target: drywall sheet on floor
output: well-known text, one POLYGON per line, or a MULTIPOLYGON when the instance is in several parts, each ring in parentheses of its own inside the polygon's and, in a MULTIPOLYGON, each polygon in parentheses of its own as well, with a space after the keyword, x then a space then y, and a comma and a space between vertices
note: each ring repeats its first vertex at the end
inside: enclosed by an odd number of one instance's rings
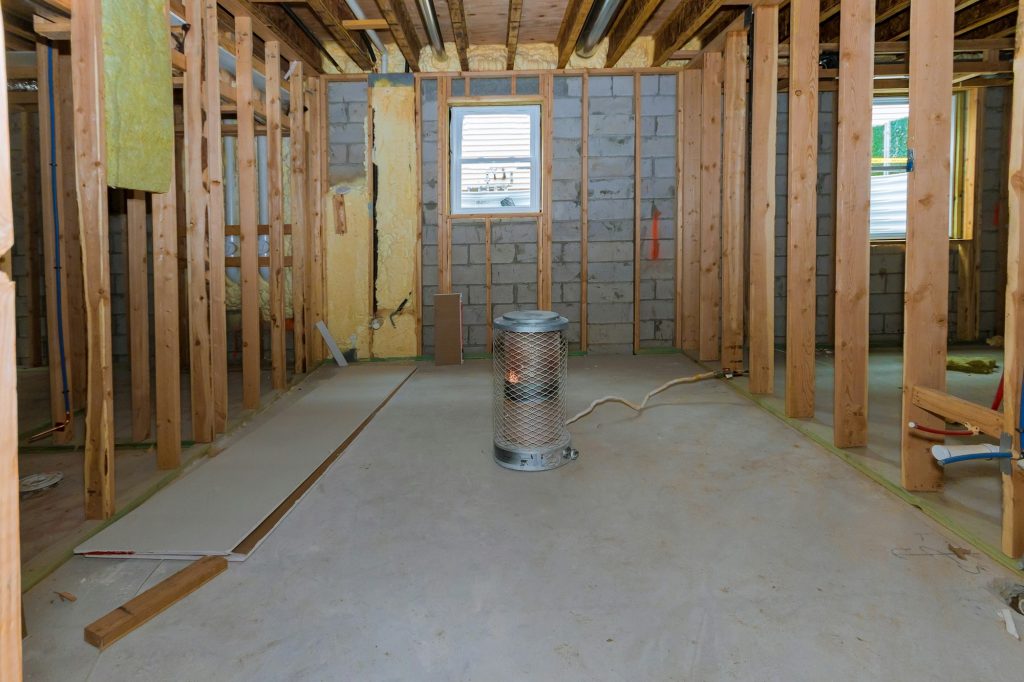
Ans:
POLYGON ((107 168, 108 182, 111 186, 155 192, 167 192, 173 162, 174 140, 172 94, 166 0, 102 0, 102 29, 107 168))
POLYGON ((138 508, 74 549, 77 554, 118 558, 191 558, 219 554, 241 561, 246 557, 233 551, 284 502, 389 399, 416 368, 411 365, 389 364, 320 369, 329 377, 296 388, 309 392, 239 437, 228 448, 167 487, 138 508))

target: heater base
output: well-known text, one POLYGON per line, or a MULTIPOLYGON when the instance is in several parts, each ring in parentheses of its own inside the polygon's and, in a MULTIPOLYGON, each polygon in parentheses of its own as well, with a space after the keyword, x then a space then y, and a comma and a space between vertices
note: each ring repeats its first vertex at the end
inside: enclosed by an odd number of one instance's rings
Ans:
POLYGON ((494 456, 496 463, 505 468, 518 471, 544 471, 559 467, 570 461, 577 459, 579 453, 569 444, 548 450, 528 452, 510 450, 494 444, 494 456))

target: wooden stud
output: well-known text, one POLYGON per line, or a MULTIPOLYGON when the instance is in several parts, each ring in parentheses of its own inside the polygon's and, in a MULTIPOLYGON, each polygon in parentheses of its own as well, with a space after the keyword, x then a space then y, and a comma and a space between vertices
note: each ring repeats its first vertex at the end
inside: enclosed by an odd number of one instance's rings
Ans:
POLYGON ((642 175, 641 171, 642 157, 642 124, 641 83, 640 74, 633 74, 633 89, 634 147, 633 151, 634 159, 633 246, 633 288, 632 323, 633 329, 632 344, 634 355, 640 351, 640 321, 642 241, 643 224, 642 219, 642 175))
MULTIPOLYGON (((66 270, 63 266, 69 257, 63 252, 56 261, 61 241, 55 237, 55 221, 60 219, 59 172, 51 155, 51 142, 59 132, 54 109, 49 103, 49 64, 56 70, 57 52, 41 43, 36 47, 39 90, 39 149, 44 171, 41 175, 42 203, 42 234, 46 315, 51 423, 55 425, 69 420, 64 430, 53 433, 53 442, 57 444, 67 443, 75 436, 73 416, 65 408, 65 397, 70 402, 70 392, 65 396, 64 381, 72 382, 68 352, 64 357, 63 368, 58 340, 62 329, 66 332, 68 328, 67 305, 58 305, 57 288, 66 291, 66 270)), ((58 138, 56 145, 60 149, 58 138)))
POLYGON ((281 123, 282 115, 280 91, 281 87, 279 44, 273 40, 265 44, 265 58, 267 65, 267 161, 269 217, 270 223, 269 247, 271 264, 270 273, 271 374, 273 387, 277 390, 283 390, 287 384, 285 324, 284 237, 282 154, 282 142, 281 123))
POLYGON ((721 139, 722 55, 716 51, 704 55, 702 91, 700 234, 699 341, 698 357, 702 361, 718 361, 720 352, 721 284, 720 278, 722 181, 721 174, 722 143, 721 139))
POLYGON ((681 139, 681 169, 677 189, 680 204, 679 239, 678 249, 681 253, 681 278, 676 291, 677 307, 680 323, 680 348, 691 353, 697 353, 700 345, 701 219, 701 187, 702 99, 703 73, 701 69, 691 68, 681 72, 679 76, 680 110, 677 120, 677 137, 681 139))
POLYGON ((178 241, 175 203, 177 195, 174 172, 172 174, 172 184, 167 193, 152 195, 152 228, 154 327, 156 442, 157 461, 159 469, 173 469, 180 466, 181 438, 180 357, 178 326, 179 307, 178 290, 178 241))
POLYGON ((566 6, 555 43, 558 51, 557 69, 565 68, 577 44, 580 34, 594 3, 594 0, 569 0, 566 6))
MULTIPOLYGON (((206 210, 208 199, 204 177, 203 89, 203 71, 199 67, 186 70, 183 94, 185 170, 187 267, 188 296, 189 372, 193 440, 203 443, 212 441, 214 433, 213 390, 211 375, 210 309, 207 287, 207 263, 208 259, 206 210)), ((203 0, 186 0, 186 17, 192 27, 185 35, 185 52, 190 64, 201 65, 203 50, 203 0)))
POLYGON ((258 255, 258 237, 256 233, 258 196, 257 191, 253 100, 254 96, 253 81, 251 19, 240 15, 235 20, 239 135, 237 147, 239 186, 239 221, 241 228, 239 249, 242 259, 241 275, 243 408, 257 409, 261 401, 261 360, 258 255))
POLYGON ((873 28, 875 17, 875 0, 846 0, 840 19, 840 72, 838 96, 837 173, 836 178, 835 305, 834 442, 837 447, 854 447, 867 445, 870 246, 870 186, 872 147, 873 28))
POLYGON ((297 64, 291 76, 289 85, 291 132, 290 141, 291 163, 291 205, 292 237, 291 241, 293 258, 292 275, 293 336, 294 372, 301 375, 307 371, 305 347, 306 341, 305 254, 307 249, 306 238, 308 219, 306 204, 306 181, 307 155, 305 120, 305 79, 302 64, 297 64))
POLYGON ((378 8, 390 27, 391 34, 412 71, 419 71, 419 57, 422 48, 416 28, 409 16, 403 0, 377 0, 378 8))
MULTIPOLYGON (((374 171, 375 157, 374 153, 375 143, 375 119, 373 105, 373 87, 368 87, 366 92, 367 98, 366 108, 367 112, 365 131, 367 140, 366 193, 371 207, 368 213, 368 233, 371 237, 365 243, 367 270, 367 280, 364 289, 366 300, 366 309, 376 316, 376 283, 378 263, 374 237, 377 235, 376 196, 377 185, 374 171)), ((374 334, 369 333, 369 355, 373 358, 373 346, 374 334)))
POLYGON ((451 87, 451 77, 444 76, 437 79, 438 131, 438 173, 437 177, 438 205, 438 271, 439 279, 438 294, 451 294, 452 277, 451 262, 451 224, 449 218, 450 193, 449 189, 450 135, 450 114, 448 101, 451 87))
POLYGON ((319 333, 315 331, 315 324, 324 318, 324 289, 322 217, 324 197, 325 157, 322 147, 326 139, 324 108, 324 100, 319 90, 319 78, 309 78, 308 85, 309 97, 307 101, 309 125, 307 139, 307 147, 309 151, 308 180, 309 197, 307 204, 308 215, 307 268, 306 276, 308 305, 306 319, 307 359, 308 363, 318 363, 324 358, 325 348, 319 333))
POLYGON ((83 282, 85 290, 88 351, 87 411, 85 416, 84 477, 86 518, 105 519, 114 514, 114 441, 109 252, 104 104, 102 25, 100 4, 87 4, 77 7, 72 18, 72 83, 75 103, 74 118, 77 187, 82 239, 83 282))
POLYGON ((38 119, 38 115, 34 116, 24 109, 21 113, 22 126, 25 136, 24 150, 27 203, 26 207, 27 279, 27 311, 29 322, 29 346, 30 366, 37 367, 42 366, 42 343, 40 305, 41 301, 40 281, 40 272, 42 265, 40 260, 38 232, 42 227, 40 205, 43 196, 40 189, 40 158, 34 151, 38 149, 38 136, 31 124, 33 119, 38 119))
POLYGON ((132 441, 140 442, 149 437, 151 425, 151 378, 149 336, 149 265, 145 192, 133 190, 128 192, 126 218, 128 275, 129 319, 131 382, 132 441))
POLYGON ((589 108, 589 76, 585 72, 581 77, 581 148, 580 219, 580 264, 581 268, 580 281, 580 348, 583 353, 587 351, 589 342, 588 325, 589 313, 588 309, 589 247, 589 108))
POLYGON ((941 422, 952 422, 965 424, 978 429, 980 433, 999 439, 1003 433, 1004 421, 1003 414, 991 409, 948 394, 939 390, 916 386, 909 391, 911 402, 917 407, 942 417, 941 422))
MULTIPOLYGON (((5 273, 0 273, 0 393, 4 398, 0 403, 0 575, 4 576, 0 584, 0 679, 16 681, 22 679, 22 617, 20 567, 19 493, 18 450, 16 325, 15 300, 15 286, 5 273)), ((7 254, 13 247, 14 235, 10 158, 5 152, 0 159, 0 255, 7 254)), ((0 139, 0 149, 10 149, 6 64, 4 60, 0 65, 0 139)), ((4 33, 0 30, 0 54, 5 54, 4 33)), ((0 29, 4 22, 0 17, 0 29)))
POLYGON ((538 250, 537 265, 538 307, 543 310, 550 310, 552 306, 552 194, 551 190, 553 173, 554 119, 554 78, 550 73, 541 76, 540 85, 543 98, 542 109, 542 178, 541 182, 543 203, 542 216, 538 218, 538 250))
POLYGON ((655 11, 663 0, 626 0, 612 25, 608 34, 608 51, 606 59, 606 66, 614 66, 634 42, 655 11))
POLYGON ((1003 474, 1003 492, 1002 549, 1007 555, 1017 558, 1024 552, 1024 477, 1019 465, 1022 455, 1020 424, 1023 409, 1020 387, 1024 381, 1024 114, 1024 5, 1023 1, 1017 17, 1017 42, 1014 55, 1014 78, 1012 94, 1012 125, 1010 137, 1008 180, 1007 286, 1005 300, 1005 334, 1004 377, 1006 389, 1004 396, 1004 431, 1012 436, 1012 447, 1015 460, 1003 474))
MULTIPOLYGON (((912 421, 927 427, 942 428, 943 421, 912 403, 911 394, 915 387, 945 390, 948 316, 948 279, 950 199, 950 92, 948 84, 952 81, 954 0, 911 4, 910 101, 908 147, 914 154, 914 167, 908 178, 907 238, 905 260, 904 350, 901 479, 906 490, 939 490, 942 486, 942 470, 931 455, 932 441, 917 437, 906 424, 912 421)), ((1007 372, 1007 395, 1015 394, 1013 375, 1007 372)))
POLYGON ((463 71, 469 71, 468 50, 470 44, 467 24, 463 0, 448 0, 449 15, 454 36, 461 67, 463 71))
POLYGON ((423 118, 422 103, 422 82, 417 78, 414 82, 414 111, 416 136, 415 140, 416 156, 416 173, 419 180, 416 184, 417 200, 416 245, 414 256, 416 263, 414 268, 415 276, 415 288, 417 304, 413 311, 415 317, 416 355, 419 357, 423 356, 423 302, 422 298, 423 286, 423 265, 422 261, 423 229, 423 184, 422 180, 423 168, 423 143, 422 122, 423 118))
POLYGON ((492 234, 492 222, 491 218, 485 218, 485 305, 487 313, 487 353, 492 352, 493 344, 493 320, 494 316, 492 306, 492 287, 491 256, 492 234))
POLYGON ((218 5, 216 0, 204 0, 204 23, 209 29, 204 31, 206 117, 208 204, 208 228, 210 268, 209 273, 210 339, 211 374, 213 405, 213 428, 215 433, 222 433, 226 430, 228 410, 226 295, 225 269, 222 265, 225 253, 225 216, 223 168, 222 123, 219 111, 221 104, 219 69, 219 49, 217 23, 218 5))
POLYGON ((817 0, 792 0, 791 5, 791 34, 789 92, 789 111, 787 273, 786 360, 786 415, 792 418, 811 418, 814 414, 817 214, 816 209, 817 184, 818 76, 818 45, 819 5, 817 0))
POLYGON ((85 641, 101 650, 105 649, 191 593, 227 569, 227 559, 222 556, 207 556, 198 560, 85 627, 84 633, 85 641))
POLYGON ((752 76, 750 195, 749 293, 748 302, 749 337, 749 388, 753 394, 771 394, 774 389, 775 197, 777 119, 778 47, 778 6, 759 6, 754 9, 752 76))
POLYGON ((507 50, 506 59, 506 67, 509 71, 514 69, 516 55, 519 39, 519 34, 523 5, 523 0, 509 0, 507 35, 506 46, 507 50))
POLYGON ((734 371, 742 370, 744 365, 744 293, 746 265, 744 255, 746 221, 747 105, 747 31, 737 31, 728 33, 725 44, 723 140, 722 287, 722 340, 721 361, 722 367, 734 371))
MULTIPOLYGON (((330 35, 346 53, 361 69, 372 70, 374 65, 372 60, 360 43, 343 26, 343 18, 340 4, 329 0, 307 0, 308 7, 319 18, 330 35)), ((410 64, 414 70, 418 68, 414 59, 410 64)), ((319 60, 310 64, 311 67, 319 64, 319 60)), ((273 40, 273 37, 268 38, 264 35, 264 40, 273 40)), ((240 15, 233 13, 237 20, 240 15)), ((396 37, 395 30, 393 25, 392 30, 396 37)), ((271 33, 277 33, 271 28, 271 33)), ((382 5, 386 0, 381 0, 382 5)), ((389 18, 388 24, 392 23, 389 18)))
POLYGON ((975 88, 966 92, 966 123, 964 132, 962 173, 963 179, 961 210, 962 220, 962 239, 957 242, 958 268, 956 332, 958 341, 976 341, 980 334, 980 305, 982 194, 981 189, 984 141, 986 88, 975 88))

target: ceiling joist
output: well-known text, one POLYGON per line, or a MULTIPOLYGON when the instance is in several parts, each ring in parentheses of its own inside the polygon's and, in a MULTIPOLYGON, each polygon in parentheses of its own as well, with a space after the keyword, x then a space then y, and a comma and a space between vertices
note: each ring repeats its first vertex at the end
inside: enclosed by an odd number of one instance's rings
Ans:
POLYGON ((557 68, 565 68, 575 48, 581 32, 593 5, 595 0, 568 0, 556 40, 558 51, 557 68))
POLYGON ((339 3, 329 0, 308 0, 307 4, 309 9, 316 15, 339 46, 359 67, 365 70, 372 70, 373 62, 364 48, 343 25, 345 18, 341 13, 339 3))
POLYGON ((507 38, 506 42, 507 52, 506 68, 510 70, 514 69, 515 58, 518 46, 519 36, 519 32, 522 14, 523 0, 509 0, 508 21, 507 38))
POLYGON ((377 0, 377 5, 390 28, 393 37, 411 70, 419 72, 419 57, 422 47, 418 35, 402 0, 377 0))
MULTIPOLYGON (((626 0, 610 30, 606 66, 611 67, 617 63, 633 43, 663 0, 626 0)), ((683 0, 682 5, 690 5, 692 0, 683 0)))
POLYGON ((722 7, 726 0, 683 0, 661 27, 656 30, 654 37, 654 55, 652 65, 659 66, 672 57, 671 55, 694 38, 722 7))
POLYGON ((449 14, 461 67, 465 71, 469 70, 468 54, 469 40, 469 36, 464 7, 463 0, 448 0, 449 14))

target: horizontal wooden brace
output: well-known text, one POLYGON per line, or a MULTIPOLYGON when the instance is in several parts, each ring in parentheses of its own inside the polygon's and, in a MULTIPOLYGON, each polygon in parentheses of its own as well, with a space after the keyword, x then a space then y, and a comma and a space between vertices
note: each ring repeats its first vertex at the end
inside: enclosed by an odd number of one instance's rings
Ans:
MULTIPOLYGON (((232 225, 224 225, 224 234, 227 236, 240 236, 241 232, 240 225, 236 224, 232 225)), ((257 235, 269 235, 270 231, 270 226, 267 224, 259 224, 257 227, 257 235)), ((289 236, 292 232, 292 227, 291 223, 286 223, 284 226, 284 234, 289 236)))
POLYGON ((1003 426, 1004 418, 1003 414, 994 410, 948 394, 942 391, 919 386, 911 387, 911 400, 914 405, 937 415, 949 422, 960 423, 977 428, 980 432, 997 439, 1003 434, 1003 426))
MULTIPOLYGON (((225 257, 225 267, 241 268, 241 257, 225 257)), ((261 268, 266 267, 270 267, 270 257, 258 257, 258 266, 261 268)), ((284 267, 292 267, 292 257, 287 255, 284 259, 284 267)))

